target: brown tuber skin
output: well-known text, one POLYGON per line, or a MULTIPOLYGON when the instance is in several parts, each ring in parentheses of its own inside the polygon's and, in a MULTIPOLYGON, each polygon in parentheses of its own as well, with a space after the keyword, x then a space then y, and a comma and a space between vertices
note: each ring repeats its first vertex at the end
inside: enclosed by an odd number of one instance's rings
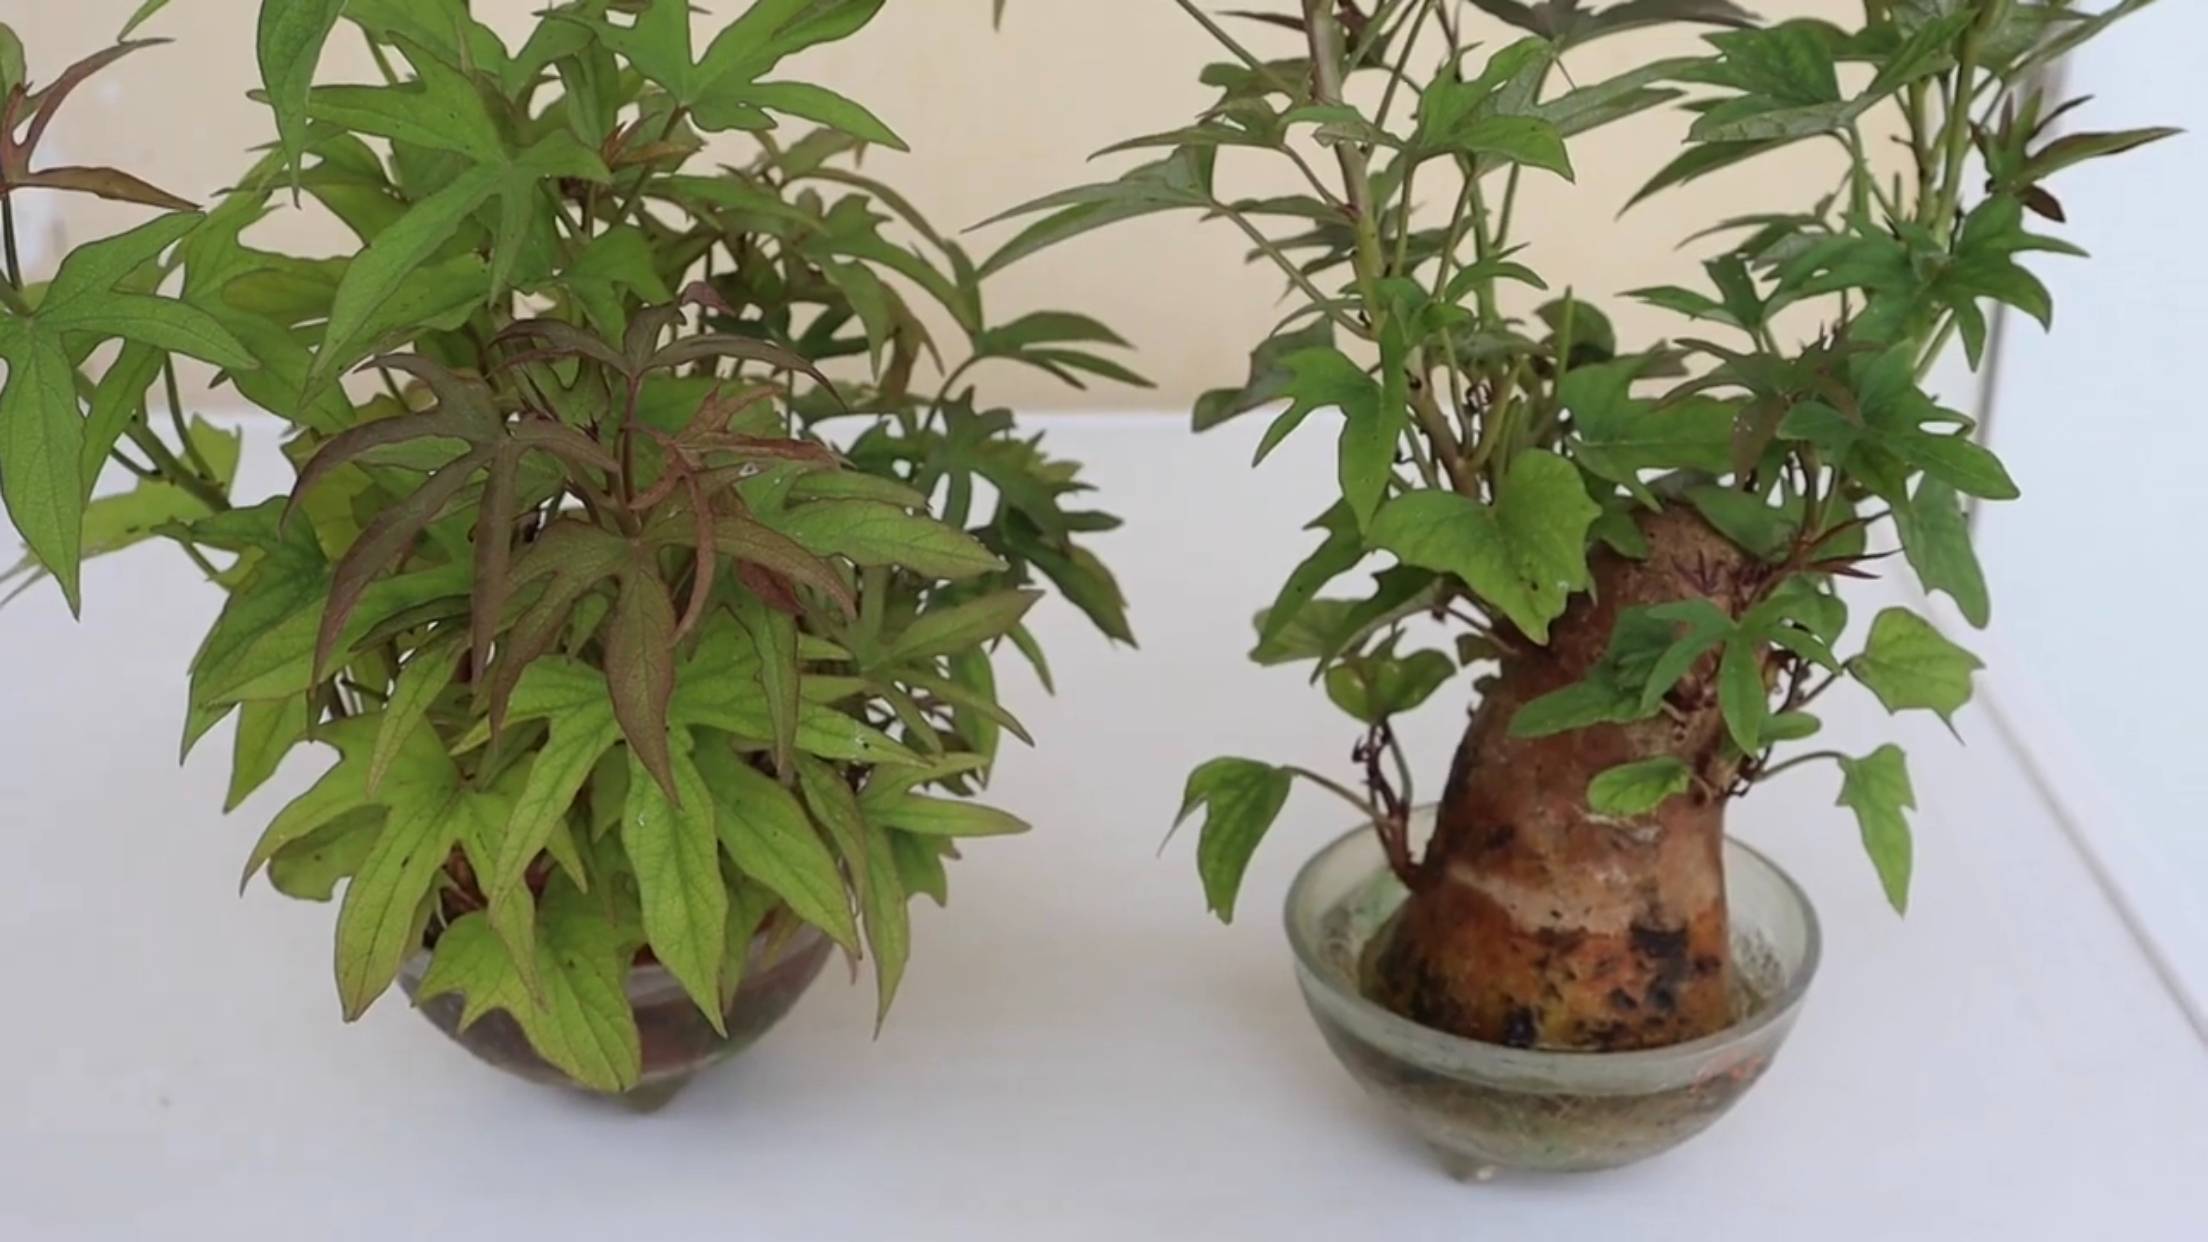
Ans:
POLYGON ((1617 615, 1623 608, 1704 597, 1736 618, 1756 599, 1769 570, 1681 505, 1641 518, 1650 554, 1639 563, 1600 549, 1593 560, 1594 592, 1575 597, 1543 648, 1527 645, 1510 655, 1473 717, 1455 758, 1432 841, 1414 876, 1411 893, 1374 965, 1376 1000, 1419 1023, 1462 1036, 1511 1046, 1606 1051, 1669 1045, 1716 1032, 1733 1022, 1732 966, 1722 863, 1725 799, 1741 761, 1728 747, 1715 684, 1717 655, 1705 656, 1670 695, 1667 713, 1634 724, 1597 726, 1534 740, 1510 737, 1510 723, 1523 704, 1584 677, 1602 658, 1617 615), (1697 777, 1694 787, 1630 824, 1595 816, 1586 805, 1589 781, 1615 765, 1665 756, 1683 759, 1697 777))

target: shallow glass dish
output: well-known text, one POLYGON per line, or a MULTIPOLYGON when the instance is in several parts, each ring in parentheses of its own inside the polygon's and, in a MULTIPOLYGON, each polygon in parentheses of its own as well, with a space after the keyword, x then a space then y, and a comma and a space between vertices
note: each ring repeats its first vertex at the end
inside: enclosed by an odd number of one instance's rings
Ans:
MULTIPOLYGON (((639 963, 630 972, 626 989, 639 1029, 643 1065, 637 1086, 621 1098, 634 1108, 649 1109, 667 1103, 695 1074, 740 1052, 781 1020, 820 974, 833 945, 817 928, 801 924, 793 933, 760 935, 751 944, 745 973, 724 1014, 727 1036, 715 1031, 674 976, 656 963, 639 963)), ((447 993, 416 1004, 417 1010, 435 1027, 480 1060, 503 1071, 544 1085, 577 1086, 566 1074, 538 1056, 512 1016, 494 1009, 465 1030, 459 1029, 465 998, 447 993)), ((426 950, 408 960, 398 980, 408 997, 415 999, 431 959, 426 950)))
MULTIPOLYGON (((1726 883, 1737 977, 1741 983, 1738 1021, 1714 1035, 1664 1048, 1618 1052, 1533 1051, 1469 1040, 1419 1025, 1365 998, 1359 984, 1366 949, 1406 898, 1369 827, 1359 827, 1319 852, 1299 873, 1287 898, 1286 921, 1303 995, 1330 1047, 1366 1091, 1410 1126, 1460 1176, 1485 1178, 1498 1169, 1574 1171, 1617 1167, 1659 1154, 1702 1132, 1739 1100, 1766 1070, 1796 1019, 1818 964, 1821 938, 1814 911, 1802 890, 1766 856, 1735 840, 1726 842, 1726 883)), ((1431 830, 1431 809, 1420 812, 1413 833, 1431 830)))

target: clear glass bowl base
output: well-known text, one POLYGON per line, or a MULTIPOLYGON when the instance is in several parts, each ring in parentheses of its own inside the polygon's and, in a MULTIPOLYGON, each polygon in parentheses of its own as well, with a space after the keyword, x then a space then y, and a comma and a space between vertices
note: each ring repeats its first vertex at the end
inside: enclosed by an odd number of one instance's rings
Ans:
MULTIPOLYGON (((803 925, 788 934, 763 934, 752 942, 745 974, 724 1014, 726 1036, 715 1030, 675 978, 660 965, 641 962, 630 971, 626 992, 637 1019, 642 1055, 642 1071, 636 1086, 615 1100, 637 1111, 653 1111, 668 1104, 698 1073, 741 1052, 782 1019, 820 974, 834 946, 818 929, 803 925)), ((453 993, 422 1001, 416 995, 430 959, 427 951, 413 957, 401 971, 400 984, 424 1019, 483 1063, 532 1082, 584 1090, 563 1072, 540 1057, 531 1046, 517 1021, 502 1011, 488 1012, 464 1030, 459 1027, 465 999, 453 993)))
MULTIPOLYGON (((1361 964, 1408 894, 1389 870, 1370 827, 1360 827, 1319 852, 1298 875, 1287 902, 1287 924, 1303 995, 1330 1048, 1358 1082, 1438 1153, 1451 1173, 1482 1181, 1498 1170, 1577 1171, 1619 1167, 1664 1152, 1702 1132, 1733 1106, 1766 1071, 1797 1016, 1819 959, 1819 927, 1805 894, 1765 856, 1733 840, 1726 845, 1727 889, 1736 971, 1742 982, 1739 1020, 1706 1038, 1664 1048, 1608 1053, 1516 1049, 1462 1038, 1416 1024, 1365 998, 1361 964)), ((1430 828, 1429 810, 1413 831, 1430 828)))

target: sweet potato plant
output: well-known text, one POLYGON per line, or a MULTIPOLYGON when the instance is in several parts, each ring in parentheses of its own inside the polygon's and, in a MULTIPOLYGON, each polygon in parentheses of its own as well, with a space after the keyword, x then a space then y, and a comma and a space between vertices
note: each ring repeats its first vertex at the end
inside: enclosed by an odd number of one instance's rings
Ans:
POLYGON ((1911 776, 1896 746, 1856 755, 1814 748, 1817 704, 1851 682, 1892 711, 1961 709, 1979 663, 1916 610, 1892 606, 1855 631, 1838 582, 1877 573, 1894 542, 1927 591, 1945 592, 1974 626, 1989 616, 1963 503, 2018 494, 2003 466, 1921 384, 1951 343, 1980 363, 1994 303, 2047 322, 2051 299, 2030 268, 2039 253, 2074 252, 2030 223, 2063 218, 2049 181, 2070 166, 2167 136, 2165 129, 2055 134, 2049 126, 2077 104, 2044 98, 2034 73, 2146 0, 2089 10, 2065 0, 1867 0, 1849 24, 1806 20, 1765 27, 1725 0, 1644 0, 1608 5, 1431 0, 1307 0, 1279 11, 1223 15, 1177 0, 1229 55, 1202 75, 1218 100, 1187 126, 1122 144, 1160 153, 1117 179, 1041 199, 985 272, 1113 221, 1177 210, 1223 220, 1286 279, 1292 311, 1255 353, 1247 383, 1201 399, 1196 428, 1268 411, 1258 461, 1325 410, 1339 426, 1339 491, 1310 523, 1323 536, 1258 620, 1258 662, 1310 662, 1332 702, 1356 720, 1355 781, 1238 757, 1206 763, 1189 778, 1184 816, 1204 812, 1198 860, 1210 907, 1229 919, 1247 862, 1300 779, 1338 796, 1369 818, 1409 896, 1374 964, 1376 998, 1430 1027, 1511 1046, 1625 1050, 1708 1035, 1736 1017, 1721 854, 1726 809, 1759 784, 1800 765, 1830 763, 1893 906, 1904 906, 1910 877, 1911 776), (1674 106, 1691 115, 1685 146, 1639 193, 1643 198, 1799 142, 1835 147, 1835 184, 1806 186, 1790 210, 1712 221, 1707 286, 1630 292, 1683 318, 1676 342, 1630 347, 1596 305, 1549 288, 1520 248, 1543 232, 1518 195, 1527 178, 1573 176, 1573 139, 1636 113, 1674 106), (1395 722, 1461 678, 1476 700, 1423 856, 1408 838, 1414 786, 1395 722), (1588 81, 1565 71, 1573 47, 1662 21, 1707 27, 1704 51, 1588 81), (1225 188, 1230 160, 1274 160, 1302 176, 1301 192, 1253 199, 1225 188), (1427 617, 1455 629, 1452 647, 1418 646, 1427 617), (1322 594, 1371 563, 1381 565, 1360 592, 1322 594), (1901 160, 1888 177, 1872 147, 1899 137, 1901 160))
POLYGON ((334 961, 344 1015, 362 1014, 414 953, 433 950, 424 995, 462 992, 471 1013, 510 1010, 544 1059, 601 1091, 635 1084, 641 1055, 623 980, 639 960, 664 965, 717 1026, 754 940, 810 924, 873 964, 885 1013, 907 961, 909 898, 943 898, 958 840, 1024 830, 1014 816, 972 800, 1016 719, 997 702, 995 652, 1009 643, 1049 676, 1023 618, 1052 583, 1115 639, 1129 637, 1119 589, 1083 539, 1116 523, 1078 505, 1080 471, 977 401, 966 377, 991 360, 1130 380, 1103 325, 1068 313, 989 321, 976 265, 859 159, 902 142, 858 102, 786 76, 786 60, 863 30, 882 0, 757 0, 703 41, 681 0, 575 0, 550 7, 517 49, 471 16, 463 0, 267 0, 257 46, 277 141, 207 212, 119 170, 40 167, 39 140, 74 88, 148 43, 126 41, 34 86, 13 33, 0 26, 0 201, 9 205, 7 282, 0 286, 0 474, 30 583, 50 578, 77 608, 82 559, 155 538, 173 542, 229 597, 191 665, 185 749, 234 718, 233 808, 301 745, 335 751, 335 766, 270 822, 245 867, 293 896, 326 901, 342 886, 334 961), (98 193, 159 212, 130 232, 77 247, 41 285, 16 264, 13 200, 30 192, 98 193), (297 477, 288 496, 236 497, 239 441, 182 410, 178 365, 211 365, 237 399, 279 420, 297 477), (256 248, 254 225, 289 209, 329 212, 356 243, 317 258, 256 248), (341 30, 365 40, 382 80, 344 85, 316 78, 324 43, 341 30), (117 470, 138 476, 130 490, 93 496, 117 470))

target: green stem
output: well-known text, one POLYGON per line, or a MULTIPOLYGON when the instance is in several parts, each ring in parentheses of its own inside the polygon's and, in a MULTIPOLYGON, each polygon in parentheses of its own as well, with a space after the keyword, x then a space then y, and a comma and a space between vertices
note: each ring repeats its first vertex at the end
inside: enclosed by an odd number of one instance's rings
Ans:
POLYGON ((1384 130, 1393 105, 1405 76, 1410 55, 1424 29, 1425 23, 1436 9, 1431 0, 1425 0, 1410 23, 1408 35, 1403 41, 1396 63, 1385 88, 1374 121, 1375 127, 1384 130))
POLYGON ((190 433, 186 423, 172 357, 164 357, 163 366, 165 388, 171 422, 188 459, 195 470, 208 480, 218 480, 218 473, 205 458, 190 433))
POLYGON ((160 478, 159 471, 149 466, 140 463, 130 457, 119 448, 109 450, 109 458, 134 476, 142 480, 155 480, 160 478))
POLYGON ((372 34, 363 27, 362 34, 373 61, 387 85, 398 86, 401 79, 394 69, 381 46, 372 34))
POLYGON ((1957 330, 1957 320, 1951 313, 1937 328, 1919 358, 1915 371, 1915 377, 1920 382, 1928 376, 1957 330))
POLYGON ((1376 810, 1368 798, 1362 797, 1341 784, 1315 772, 1299 767, 1289 766, 1282 769, 1289 775, 1303 779, 1335 795, 1356 808, 1369 817, 1378 818, 1376 810))
POLYGON ((231 507, 229 498, 219 485, 185 464, 143 423, 132 423, 124 432, 134 445, 140 449, 167 480, 182 488, 217 512, 227 512, 231 507))
POLYGON ((1871 174, 1858 128, 1852 122, 1840 135, 1843 146, 1847 149, 1851 162, 1848 180, 1851 218, 1859 226, 1867 226, 1870 218, 1871 174))
POLYGON ((1278 76, 1265 62, 1250 51, 1230 34, 1192 0, 1176 0, 1177 4, 1209 34, 1247 67, 1259 75, 1272 87, 1292 99, 1300 97, 1300 93, 1292 85, 1278 76))
MULTIPOLYGON (((1345 315, 1331 305, 1331 301, 1273 241, 1242 215, 1233 211, 1225 204, 1214 200, 1211 207, 1238 226, 1253 243, 1277 265, 1294 285, 1337 325, 1357 337, 1368 337, 1372 334, 1368 328, 1345 315)), ((1377 304, 1376 293, 1370 304, 1377 304)))
MULTIPOLYGON (((1924 223, 1944 229, 1959 204, 1971 133, 1969 105, 1974 95, 1981 40, 1986 23, 1983 16, 1963 34, 1948 109, 1942 120, 1942 135, 1945 141, 1945 160, 1941 183, 1930 212, 1924 223)), ((2001 6, 1997 3, 1988 5, 1986 15, 1993 15, 2001 6)))
POLYGON ((1758 773, 1755 778, 1757 782, 1767 781, 1789 770, 1816 762, 1829 761, 1837 762, 1847 760, 1847 756, 1839 752, 1827 750, 1804 754, 1767 768, 1758 773))
POLYGON ((1513 163, 1508 170, 1503 201, 1494 231, 1493 243, 1498 247, 1506 246, 1511 229, 1523 168, 1522 164, 1513 163))
POLYGON ((185 554, 206 576, 211 581, 219 580, 222 572, 203 554, 195 543, 186 538, 177 538, 175 541, 185 554))
MULTIPOLYGON (((1465 175, 1476 260, 1484 264, 1493 254, 1495 247, 1485 198, 1479 184, 1480 170, 1476 159, 1466 160, 1465 175)), ((1480 282, 1478 289, 1479 312, 1484 322, 1491 324, 1500 319, 1496 283, 1492 278, 1480 282)))
POLYGON ((1420 425, 1431 442, 1434 456, 1440 463, 1453 489, 1461 494, 1476 498, 1478 494, 1476 474, 1465 470, 1461 460, 1462 448, 1445 415, 1438 406, 1429 383, 1422 382, 1415 391, 1411 404, 1420 425))
MULTIPOLYGON (((638 209, 652 175, 649 165, 639 169, 637 181, 608 220, 609 230, 624 222, 638 209)), ((686 114, 686 108, 678 106, 671 110, 654 145, 667 142, 686 114)))
MULTIPOLYGON (((1378 286, 1385 269, 1366 153, 1353 142, 1336 145, 1337 158, 1343 173, 1355 230, 1357 280, 1375 328, 1384 316, 1378 286)), ((1331 0, 1304 0, 1305 22, 1312 61, 1313 89, 1318 103, 1337 106, 1344 101, 1341 31, 1332 11, 1331 0)))
POLYGON ((1910 147, 1917 178, 1916 208, 1921 211, 1934 194, 1934 177, 1935 157, 1931 138, 1927 130, 1929 95, 1926 81, 1919 79, 1907 88, 1904 109, 1908 122, 1910 147))

